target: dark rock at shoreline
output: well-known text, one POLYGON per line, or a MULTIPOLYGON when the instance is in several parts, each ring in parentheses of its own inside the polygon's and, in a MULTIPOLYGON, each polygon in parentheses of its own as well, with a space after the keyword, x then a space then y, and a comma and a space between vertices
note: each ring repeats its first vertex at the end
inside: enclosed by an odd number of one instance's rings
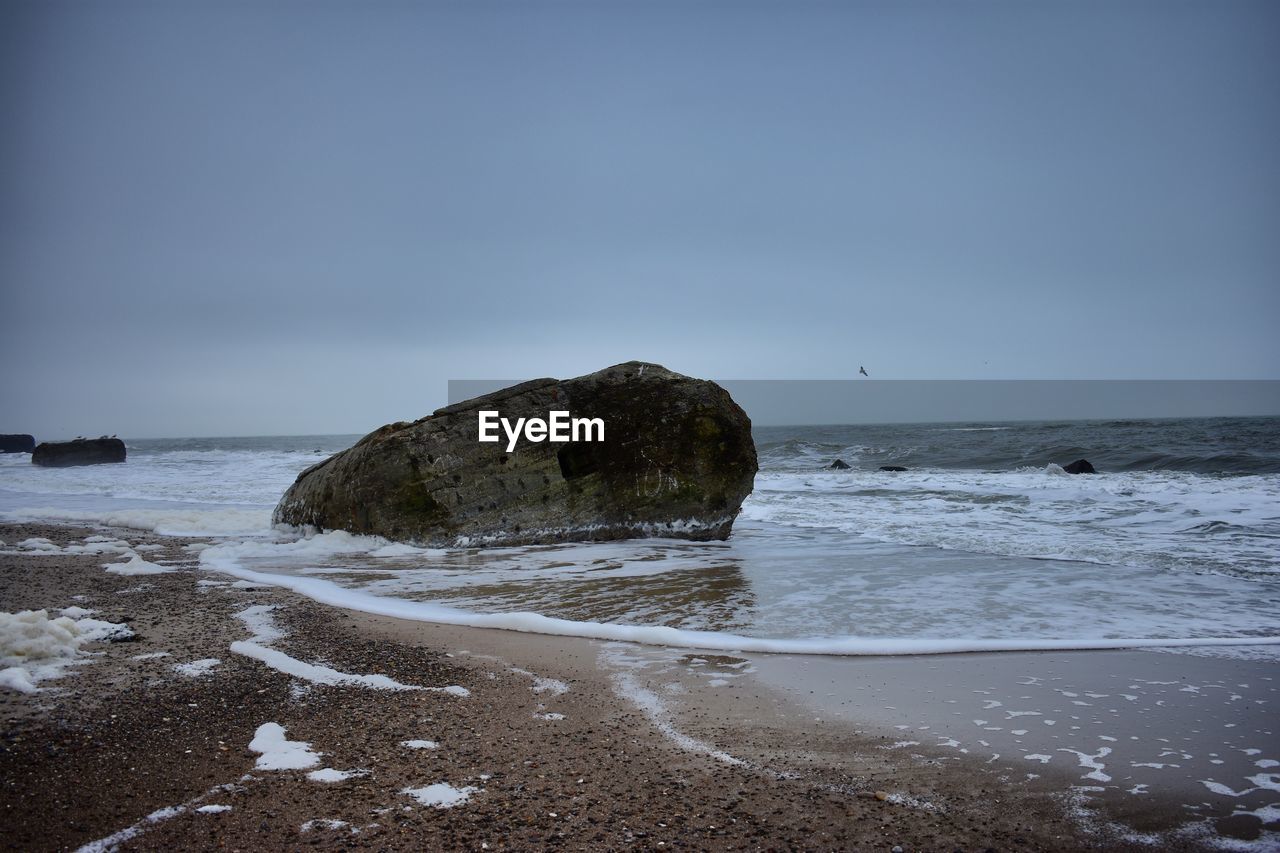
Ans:
POLYGON ((1084 459, 1079 459, 1063 467, 1064 471, 1070 474, 1093 474, 1097 472, 1090 462, 1084 459))
POLYGON ((851 468, 851 466, 840 459, 836 459, 829 467, 831 469, 835 469, 842 470, 851 468))
POLYGON ((880 466, 879 470, 885 472, 904 472, 908 470, 906 467, 893 465, 887 465, 883 466, 880 466))
POLYGON ((0 453, 31 453, 35 446, 34 436, 27 434, 0 434, 0 453))
POLYGON ((43 442, 34 448, 31 460, 33 464, 49 467, 63 467, 107 463, 122 463, 126 461, 126 449, 123 441, 117 438, 102 437, 97 439, 80 439, 64 442, 43 442))
POLYGON ((753 488, 757 459, 748 417, 723 388, 711 382, 683 376, 651 363, 630 362, 569 380, 537 379, 445 408, 415 422, 385 425, 348 449, 302 472, 275 509, 274 522, 370 534, 426 545, 507 545, 562 541, 591 541, 655 536, 702 540, 727 538, 741 504, 753 488), (549 411, 569 411, 574 418, 601 418, 605 426, 605 441, 533 442, 522 436, 510 453, 503 429, 499 443, 479 442, 479 410, 496 410, 513 424, 517 418, 548 418, 549 411))

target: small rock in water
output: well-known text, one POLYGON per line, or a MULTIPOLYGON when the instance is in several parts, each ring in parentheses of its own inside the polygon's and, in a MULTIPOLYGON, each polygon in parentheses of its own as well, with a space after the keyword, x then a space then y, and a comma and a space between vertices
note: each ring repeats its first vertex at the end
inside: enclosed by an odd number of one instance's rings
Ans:
POLYGON ((123 442, 116 437, 104 437, 96 439, 80 438, 72 441, 58 442, 44 442, 36 446, 32 452, 31 460, 35 465, 47 467, 63 467, 110 463, 122 463, 126 461, 126 448, 123 442))
POLYGON ((851 468, 852 467, 841 459, 837 459, 828 467, 831 469, 835 469, 842 470, 851 468))
POLYGON ((28 453, 32 452, 35 446, 34 436, 28 434, 0 434, 0 453, 28 453))
POLYGON ((892 472, 903 472, 908 470, 906 467, 894 465, 886 465, 880 467, 879 471, 892 472))
POLYGON ((1093 474, 1098 472, 1087 459, 1080 459, 1062 467, 1065 472, 1071 474, 1093 474))

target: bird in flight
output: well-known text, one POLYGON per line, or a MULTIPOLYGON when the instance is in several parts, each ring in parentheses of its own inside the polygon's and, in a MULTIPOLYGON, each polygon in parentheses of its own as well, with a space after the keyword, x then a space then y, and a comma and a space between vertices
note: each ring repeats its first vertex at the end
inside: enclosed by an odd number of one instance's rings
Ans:
POLYGON ((869 375, 863 366, 860 366, 860 368, 859 373, 863 376, 867 376, 869 379, 869 375))

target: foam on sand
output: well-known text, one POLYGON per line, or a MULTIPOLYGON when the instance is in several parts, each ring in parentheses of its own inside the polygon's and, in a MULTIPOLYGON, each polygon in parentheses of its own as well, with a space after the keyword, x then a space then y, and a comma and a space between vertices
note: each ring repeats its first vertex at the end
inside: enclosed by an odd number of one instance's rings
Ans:
MULTIPOLYGON (((211 796, 233 790, 235 785, 226 784, 219 785, 183 804, 161 808, 149 814, 137 822, 104 838, 82 845, 74 853, 109 853, 118 849, 121 844, 139 837, 151 826, 172 819, 190 811, 198 802, 211 796)), ((207 814, 228 811, 233 807, 224 805, 210 805, 196 808, 195 811, 207 814)))
POLYGON ((464 802, 479 789, 471 786, 457 788, 446 783, 438 783, 419 788, 404 788, 401 793, 411 796, 422 805, 437 808, 451 808, 464 802))
POLYGON ((359 833, 358 829, 350 826, 349 822, 338 819, 312 819, 303 823, 300 827, 300 832, 307 833, 321 829, 336 830, 344 828, 350 828, 351 833, 359 833))
POLYGON ((268 644, 286 636, 285 632, 277 627, 271 614, 276 609, 276 605, 253 605, 236 614, 236 618, 245 623, 253 633, 252 640, 257 643, 268 644))
MULTIPOLYGON (((233 642, 229 649, 234 653, 255 659, 280 672, 312 683, 334 686, 352 686, 385 690, 420 690, 429 688, 403 684, 383 675, 377 674, 359 675, 342 672, 326 666, 307 663, 265 645, 285 636, 284 632, 277 628, 270 616, 271 606, 255 605, 236 615, 255 632, 250 640, 233 642)), ((453 693, 454 688, 439 688, 453 693)), ((459 692, 466 689, 458 687, 459 692)))
POLYGON ((560 696, 569 691, 569 686, 563 681, 538 675, 522 668, 512 667, 511 671, 531 679, 533 683, 531 690, 535 693, 549 693, 554 697, 560 696))
POLYGON ((283 770, 306 769, 320 763, 321 754, 312 751, 310 742, 291 741, 286 738, 286 729, 273 721, 258 727, 254 737, 249 744, 249 750, 260 753, 255 765, 259 770, 283 770))
POLYGON ((135 635, 128 626, 89 618, 74 619, 66 615, 51 619, 45 610, 14 613, 0 612, 0 686, 30 693, 38 691, 37 682, 60 677, 65 667, 84 660, 80 647, 86 643, 127 639, 135 635))
POLYGON ((312 781, 331 784, 341 782, 353 778, 370 775, 370 771, 365 769, 339 770, 332 768, 325 768, 307 773, 307 778, 312 781))
POLYGON ((50 556, 121 553, 129 553, 134 549, 127 541, 96 535, 85 538, 84 543, 70 543, 64 546, 60 546, 43 537, 32 537, 19 542, 14 547, 18 550, 8 550, 3 553, 25 556, 50 556))
POLYGON ((104 564, 105 570, 110 573, 128 576, 151 575, 170 573, 175 570, 171 567, 165 566, 146 561, 139 555, 131 552, 127 561, 118 563, 104 564))
POLYGON ((744 766, 746 762, 718 749, 714 745, 691 736, 679 730, 674 723, 673 716, 665 701, 657 694, 643 686, 633 671, 643 665, 627 658, 622 649, 606 647, 600 651, 599 659, 611 670, 615 693, 638 708, 657 730, 681 749, 690 752, 703 754, 723 763, 733 766, 744 766))
POLYGON ((207 814, 215 814, 224 813, 232 810, 233 806, 222 804, 212 804, 201 806, 195 809, 196 813, 207 814))
POLYGON ((183 676, 195 678, 202 677, 211 673, 222 661, 216 658, 206 658, 183 664, 178 664, 173 666, 173 670, 183 676))

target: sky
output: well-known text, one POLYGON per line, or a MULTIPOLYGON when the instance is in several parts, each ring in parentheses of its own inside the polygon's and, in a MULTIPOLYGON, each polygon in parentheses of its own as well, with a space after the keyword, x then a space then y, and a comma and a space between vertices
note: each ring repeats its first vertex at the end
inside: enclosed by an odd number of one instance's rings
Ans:
MULTIPOLYGON (((1015 421, 1039 421, 1280 416, 1280 380, 904 380, 822 379, 797 380, 721 379, 717 380, 757 426, 864 424, 907 424, 932 422, 991 423, 1015 421)), ((453 405, 517 384, 521 379, 451 380, 448 384, 448 402, 453 405)))
POLYGON ((115 2, 10 1, 0 5, 0 333, 0 430, 49 437, 358 433, 444 405, 448 379, 577 375, 636 358, 704 378, 849 379, 864 365, 875 379, 1280 379, 1280 49, 1280 5, 1270 2, 681 2, 115 2))

